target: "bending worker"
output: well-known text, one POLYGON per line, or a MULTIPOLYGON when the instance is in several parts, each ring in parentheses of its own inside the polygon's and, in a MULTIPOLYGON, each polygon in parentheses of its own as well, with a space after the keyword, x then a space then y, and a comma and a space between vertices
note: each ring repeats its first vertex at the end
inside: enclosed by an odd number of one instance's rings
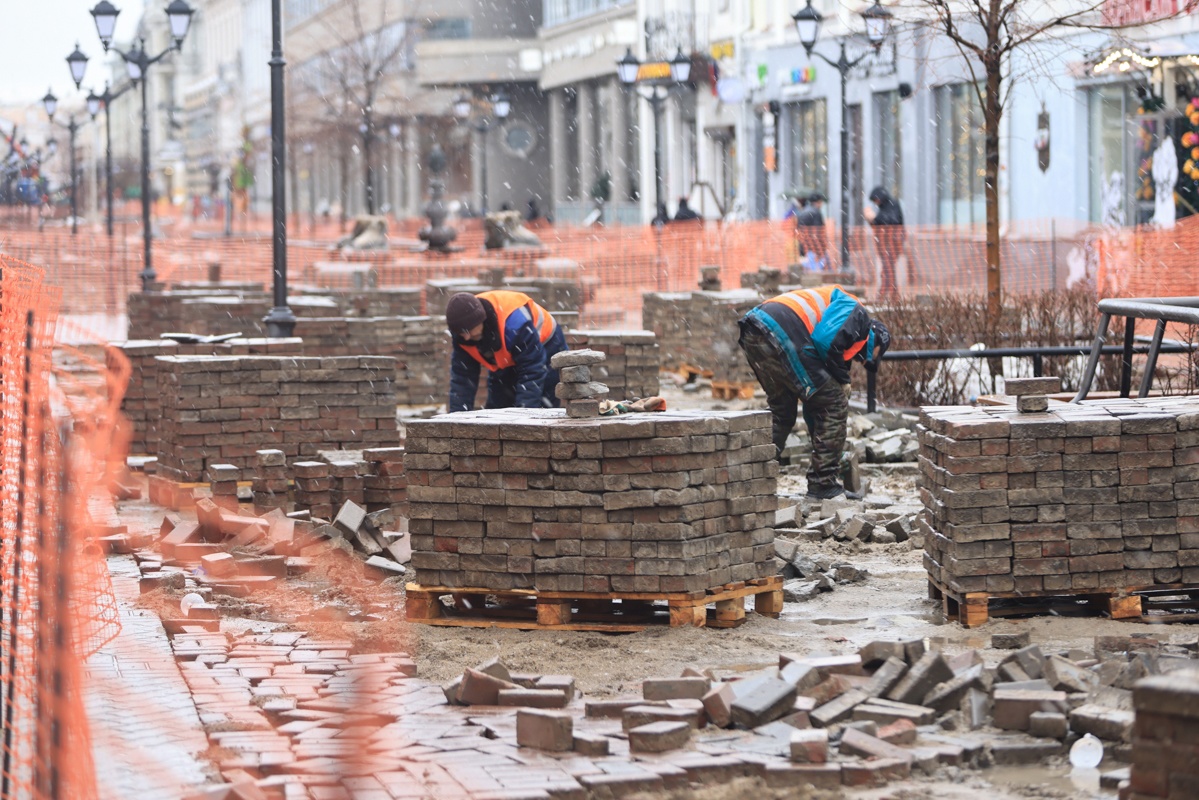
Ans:
POLYGON ((506 408, 511 407, 544 408, 559 406, 554 390, 559 380, 558 372, 550 367, 550 357, 567 349, 564 333, 550 314, 524 293, 496 289, 479 294, 457 293, 447 303, 446 320, 453 339, 449 412, 473 410, 478 387, 480 366, 488 370, 486 408, 506 408))
POLYGON ((863 360, 867 370, 875 371, 880 358, 890 344, 890 333, 880 321, 871 319, 861 302, 837 285, 780 294, 752 309, 740 321, 740 345, 767 396, 772 418, 772 439, 780 455, 797 419, 797 403, 803 403, 803 414, 812 444, 807 497, 826 500, 845 493, 838 474, 846 436, 851 361, 863 360))

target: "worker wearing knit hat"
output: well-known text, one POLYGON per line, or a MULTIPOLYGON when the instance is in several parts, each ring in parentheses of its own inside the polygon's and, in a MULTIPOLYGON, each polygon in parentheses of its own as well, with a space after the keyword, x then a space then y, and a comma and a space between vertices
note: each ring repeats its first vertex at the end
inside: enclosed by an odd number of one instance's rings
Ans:
POLYGON ((558 403, 555 393, 559 373, 550 366, 550 358, 555 354, 568 349, 562 329, 548 312, 524 293, 496 289, 479 294, 457 293, 450 298, 446 308, 446 322, 453 339, 450 391, 448 412, 473 410, 481 368, 488 370, 486 408, 526 407, 531 408, 557 407, 558 403))

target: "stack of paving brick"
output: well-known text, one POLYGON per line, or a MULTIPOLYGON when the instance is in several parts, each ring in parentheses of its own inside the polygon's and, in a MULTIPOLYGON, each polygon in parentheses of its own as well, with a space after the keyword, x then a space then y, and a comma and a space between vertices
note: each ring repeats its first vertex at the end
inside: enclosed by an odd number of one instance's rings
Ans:
POLYGON ((367 449, 363 451, 363 457, 366 463, 363 498, 368 511, 373 512, 391 508, 402 512, 407 510, 407 480, 404 468, 405 449, 401 447, 367 449))
POLYGON ((361 473, 364 465, 360 461, 352 460, 338 460, 330 463, 331 491, 331 500, 334 508, 340 508, 348 501, 360 506, 364 505, 364 492, 365 484, 361 473))
POLYGON ((397 326, 395 337, 386 353, 396 358, 396 385, 397 403, 404 405, 423 405, 444 403, 448 394, 450 349, 449 335, 445 328, 444 317, 412 316, 395 318, 397 326))
POLYGON ((160 439, 156 453, 162 477, 185 483, 201 480, 209 463, 227 463, 245 469, 254 466, 256 451, 266 448, 282 450, 288 459, 315 455, 319 450, 399 446, 395 413, 394 358, 363 356, 327 358, 254 356, 169 356, 158 359, 158 384, 161 403, 160 439))
POLYGON ((739 330, 737 322, 743 315, 763 300, 756 290, 743 289, 723 292, 647 293, 643 296, 643 328, 654 333, 659 344, 661 363, 670 370, 684 364, 711 371, 714 381, 744 383, 755 381, 755 377, 738 345, 739 330))
POLYGON ((207 470, 212 498, 218 507, 235 512, 238 510, 238 483, 241 471, 235 466, 227 464, 210 464, 207 470))
POLYGON ((567 336, 568 345, 572 350, 589 349, 604 353, 607 359, 594 370, 596 379, 608 385, 612 398, 622 400, 655 396, 659 391, 659 375, 660 367, 657 341, 653 333, 646 331, 586 330, 570 332, 567 336))
POLYGON ((508 409, 458 413, 409 423, 405 456, 413 553, 418 582, 423 585, 589 592, 689 592, 774 574, 773 528, 777 469, 766 412, 725 412, 714 414, 671 412, 576 420, 557 410, 508 409))
POLYGON ((1199 785, 1199 672, 1187 670, 1148 677, 1137 683, 1133 691, 1135 718, 1132 737, 1132 765, 1128 784, 1121 787, 1120 800, 1163 800, 1196 796, 1199 785))
POLYGON ((256 460, 251 487, 254 507, 257 513, 261 514, 274 509, 285 509, 288 503, 289 481, 285 454, 282 450, 272 449, 257 450, 256 460))
POLYGON ((331 476, 331 467, 327 462, 315 461, 297 461, 292 464, 292 473, 294 477, 294 503, 296 510, 308 510, 312 518, 331 520, 334 508, 332 498, 333 480, 331 476))
POLYGON ((575 418, 598 417, 600 410, 600 402, 607 398, 609 391, 606 385, 592 380, 592 369, 602 364, 605 358, 604 354, 590 350, 573 350, 557 353, 551 359, 551 366, 559 371, 559 382, 555 389, 555 394, 565 407, 568 417, 575 418))
MULTIPOLYGON (((1045 412, 1020 412, 1013 406, 926 408, 922 413, 920 460, 924 511, 919 524, 925 536, 925 564, 932 581, 954 592, 1066 592, 1199 582, 1199 397, 1104 400, 1082 404, 1056 404, 1045 412)), ((1047 393, 1057 386, 1019 387, 1020 400, 1047 393)))
POLYGON ((124 368, 116 362, 123 357, 128 360, 130 371, 128 386, 122 398, 121 411, 129 422, 131 435, 130 452, 136 454, 152 454, 156 452, 159 435, 158 431, 161 414, 161 403, 157 385, 159 364, 155 359, 160 356, 181 355, 276 355, 299 354, 302 346, 301 340, 297 338, 281 339, 235 339, 220 343, 202 344, 182 344, 169 340, 134 340, 111 343, 106 350, 109 369, 117 371, 124 368))

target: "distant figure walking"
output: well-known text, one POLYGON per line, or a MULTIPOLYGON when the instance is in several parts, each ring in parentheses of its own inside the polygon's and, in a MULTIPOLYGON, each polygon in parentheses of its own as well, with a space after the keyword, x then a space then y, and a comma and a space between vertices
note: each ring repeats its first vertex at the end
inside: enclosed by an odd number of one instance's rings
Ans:
POLYGON ((878 186, 870 192, 869 199, 874 207, 865 209, 865 216, 872 226, 880 261, 879 292, 880 298, 886 300, 896 299, 898 292, 896 270, 896 264, 902 252, 905 238, 904 220, 902 210, 896 200, 882 187, 878 186))
POLYGON ((701 215, 691 208, 686 197, 679 197, 676 213, 673 219, 675 221, 688 221, 701 219, 701 215))

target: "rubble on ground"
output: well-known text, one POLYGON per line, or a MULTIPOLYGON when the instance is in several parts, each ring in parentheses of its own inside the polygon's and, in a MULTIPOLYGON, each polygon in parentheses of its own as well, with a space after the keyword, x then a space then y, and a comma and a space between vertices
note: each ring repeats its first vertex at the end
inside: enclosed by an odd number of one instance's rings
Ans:
MULTIPOLYGON (((877 412, 872 414, 854 414, 849 416, 847 423, 846 453, 854 455, 860 463, 875 464, 886 464, 917 461, 919 445, 916 429, 919 420, 916 416, 892 412, 877 412)), ((806 429, 801 423, 788 439, 782 454, 784 462, 794 463, 807 457, 811 449, 806 429)))
MULTIPOLYGON (((778 666, 749 673, 687 667, 681 676, 644 679, 639 696, 583 700, 571 677, 519 674, 494 658, 441 687, 450 705, 518 706, 518 741, 523 746, 558 752, 572 750, 586 755, 622 751, 658 753, 711 742, 732 742, 727 731, 744 731, 736 740, 736 750, 787 759, 831 785, 877 785, 918 772, 930 776, 942 770, 1036 763, 1066 753, 1070 745, 1087 734, 1102 740, 1109 758, 1129 760, 1134 720, 1131 687, 1140 678, 1195 666, 1197 647, 1166 644, 1148 635, 1096 636, 1092 650, 1045 651, 1024 633, 995 635, 991 648, 1006 654, 995 664, 995 652, 968 651, 948 656, 924 639, 871 642, 852 654, 808 655, 779 653, 778 666), (572 727, 601 719, 621 722, 580 739, 572 727)), ((1115 770, 1108 776, 1114 784, 1126 770, 1115 770)))

